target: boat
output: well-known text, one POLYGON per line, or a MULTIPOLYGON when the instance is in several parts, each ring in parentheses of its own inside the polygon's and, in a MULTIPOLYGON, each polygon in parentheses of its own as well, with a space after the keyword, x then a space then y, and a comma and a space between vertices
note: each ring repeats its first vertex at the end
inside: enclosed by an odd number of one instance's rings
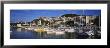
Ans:
POLYGON ((39 32, 45 32, 47 31, 43 28, 39 27, 35 29, 34 30, 34 31, 39 32))
POLYGON ((34 28, 30 27, 26 29, 30 30, 34 30, 34 28))
POLYGON ((69 33, 75 32, 75 29, 71 28, 67 28, 66 27, 65 32, 71 32, 69 33))
POLYGON ((46 32, 47 30, 47 34, 55 34, 55 32, 52 32, 55 30, 51 29, 47 29, 46 32))
POLYGON ((89 36, 94 35, 93 31, 89 31, 87 32, 86 32, 89 36))
POLYGON ((57 30, 55 31, 54 31, 56 35, 61 35, 66 33, 63 31, 57 30))

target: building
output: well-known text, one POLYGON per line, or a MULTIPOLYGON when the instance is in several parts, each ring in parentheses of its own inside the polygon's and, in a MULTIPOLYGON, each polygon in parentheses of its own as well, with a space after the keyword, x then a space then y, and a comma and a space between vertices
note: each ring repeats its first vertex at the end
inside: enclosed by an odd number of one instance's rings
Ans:
POLYGON ((90 24, 94 22, 91 21, 93 20, 97 17, 95 16, 86 16, 86 24, 90 24))
POLYGON ((21 24, 17 24, 17 27, 22 27, 22 25, 21 24))

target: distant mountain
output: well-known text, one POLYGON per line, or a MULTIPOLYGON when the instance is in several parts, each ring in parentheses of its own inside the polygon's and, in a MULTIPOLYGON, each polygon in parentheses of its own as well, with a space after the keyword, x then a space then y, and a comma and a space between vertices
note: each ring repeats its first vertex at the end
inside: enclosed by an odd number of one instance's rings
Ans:
POLYGON ((65 14, 60 17, 72 17, 79 16, 81 15, 73 14, 65 14))

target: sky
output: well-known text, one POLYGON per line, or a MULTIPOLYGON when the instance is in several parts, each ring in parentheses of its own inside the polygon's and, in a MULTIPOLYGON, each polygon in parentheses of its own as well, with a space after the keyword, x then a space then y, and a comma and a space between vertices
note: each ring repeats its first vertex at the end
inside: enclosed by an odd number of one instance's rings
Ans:
POLYGON ((101 10, 10 10, 10 19, 11 23, 20 22, 21 21, 26 22, 24 21, 29 22, 42 16, 49 17, 56 17, 61 16, 65 14, 74 14, 83 15, 81 14, 86 15, 92 15, 93 17, 93 15, 97 16, 101 15, 101 10))

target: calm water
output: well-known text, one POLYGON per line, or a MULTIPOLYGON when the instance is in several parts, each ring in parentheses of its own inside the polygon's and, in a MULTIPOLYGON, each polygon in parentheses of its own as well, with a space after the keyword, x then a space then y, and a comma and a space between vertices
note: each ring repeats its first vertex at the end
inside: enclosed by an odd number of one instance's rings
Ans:
MULTIPOLYGON (((53 34, 47 34, 47 32, 43 32, 43 33, 33 31, 24 29, 22 28, 11 28, 10 37, 12 39, 74 39, 79 37, 77 36, 76 33, 66 33, 65 31, 65 34, 59 34, 61 35, 53 34)), ((85 36, 80 36, 80 37, 85 38, 85 37, 88 38, 85 36)))
POLYGON ((31 30, 27 30, 22 28, 11 28, 10 37, 10 39, 79 39, 77 38, 81 39, 85 39, 88 38, 88 35, 84 33, 78 34, 80 33, 70 33, 66 32, 63 34, 49 34, 46 32, 41 32, 43 33, 39 32, 36 32, 31 30))

